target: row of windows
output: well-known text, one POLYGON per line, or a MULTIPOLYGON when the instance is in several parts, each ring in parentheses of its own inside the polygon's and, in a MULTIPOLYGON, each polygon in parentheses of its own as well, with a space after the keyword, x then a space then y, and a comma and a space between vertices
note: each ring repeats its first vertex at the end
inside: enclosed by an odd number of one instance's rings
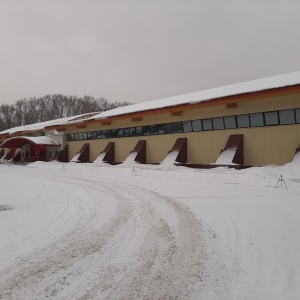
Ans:
POLYGON ((143 136, 188 132, 193 132, 228 129, 244 128, 279 125, 300 124, 300 109, 288 109, 286 110, 248 114, 202 119, 187 121, 168 123, 133 127, 127 128, 112 129, 97 131, 67 134, 67 140, 71 141, 88 140, 127 137, 143 136))

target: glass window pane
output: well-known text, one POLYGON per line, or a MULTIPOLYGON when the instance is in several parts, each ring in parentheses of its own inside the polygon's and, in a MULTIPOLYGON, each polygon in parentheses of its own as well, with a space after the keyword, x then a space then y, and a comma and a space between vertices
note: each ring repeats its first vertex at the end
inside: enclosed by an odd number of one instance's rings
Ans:
POLYGON ((157 126, 157 130, 158 134, 165 134, 166 133, 165 128, 165 124, 158 124, 157 126))
POLYGON ((296 109, 295 111, 296 115, 296 123, 300 123, 300 109, 296 109))
POLYGON ((214 130, 224 129, 224 125, 223 118, 221 117, 217 118, 213 118, 213 126, 214 130))
POLYGON ((150 133, 151 135, 155 135, 158 133, 157 129, 158 130, 157 126, 155 125, 150 125, 150 133))
POLYGON ((123 129, 114 129, 113 128, 112 133, 113 138, 123 137, 124 135, 123 129))
POLYGON ((143 127, 139 126, 140 127, 136 127, 136 135, 138 136, 142 136, 143 134, 143 127))
POLYGON ((250 121, 251 127, 255 127, 264 126, 263 115, 262 113, 253 113, 255 114, 250 114, 250 121))
POLYGON ((266 126, 271 125, 277 125, 279 123, 278 120, 278 116, 277 112, 267 112, 269 113, 264 113, 265 117, 265 122, 266 126))
POLYGON ((79 136, 78 133, 75 133, 74 136, 74 140, 77 141, 79 140, 79 136))
POLYGON ((66 135, 67 141, 71 141, 71 135, 69 134, 66 135))
POLYGON ((193 119, 192 124, 193 131, 202 131, 202 125, 201 120, 194 120, 193 119))
POLYGON ((123 129, 124 135, 125 137, 129 137, 130 135, 130 129, 129 128, 125 128, 123 129))
POLYGON ((225 129, 232 129, 236 128, 236 123, 235 116, 226 116, 228 117, 224 117, 225 129))
POLYGON ((112 138, 112 132, 110 129, 108 130, 103 131, 103 136, 102 134, 103 138, 112 138))
POLYGON ((203 130, 212 130, 213 126, 212 128, 212 120, 210 119, 204 119, 206 120, 202 120, 203 128, 203 130))
POLYGON ((144 135, 150 135, 150 127, 148 124, 147 126, 143 126, 143 129, 144 135))
POLYGON ((118 134, 119 137, 124 137, 124 133, 123 128, 121 129, 119 129, 118 134))
POLYGON ((250 124, 249 115, 241 115, 237 116, 237 123, 239 128, 246 128, 250 127, 250 124))
POLYGON ((102 131, 97 131, 97 139, 102 139, 103 138, 102 135, 103 135, 102 131))
POLYGON ((294 110, 292 109, 288 110, 279 111, 279 114, 280 124, 284 125, 285 124, 294 124, 295 122, 295 117, 294 110))
POLYGON ((94 139, 95 133, 96 132, 89 132, 85 133, 87 134, 87 139, 94 139))
POLYGON ((136 127, 133 127, 129 129, 130 131, 130 136, 136 136, 137 135, 136 132, 136 127))
POLYGON ((183 126, 183 132, 191 132, 192 130, 192 126, 191 121, 184 121, 186 122, 182 122, 183 126))
POLYGON ((118 130, 114 129, 112 131, 112 137, 114 138, 118 137, 118 130))
POLYGON ((78 133, 79 139, 79 140, 83 140, 87 139, 87 135, 84 131, 84 133, 78 133))
POLYGON ((176 133, 181 133, 182 131, 182 123, 180 122, 175 122, 177 123, 173 123, 173 132, 176 133))
POLYGON ((169 123, 165 124, 165 130, 167 134, 169 134, 173 132, 173 124, 172 123, 169 123))

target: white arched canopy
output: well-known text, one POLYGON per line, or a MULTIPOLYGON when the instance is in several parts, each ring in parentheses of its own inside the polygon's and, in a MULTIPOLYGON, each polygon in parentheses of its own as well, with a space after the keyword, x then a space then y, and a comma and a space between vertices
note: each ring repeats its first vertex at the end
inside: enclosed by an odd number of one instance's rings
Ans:
POLYGON ((29 155, 33 161, 40 160, 44 160, 42 161, 48 160, 47 153, 47 151, 48 147, 55 146, 60 146, 60 144, 55 141, 54 141, 48 137, 14 137, 10 138, 3 142, 0 146, 0 148, 7 148, 11 150, 11 157, 14 159, 16 150, 20 148, 25 144, 29 144, 29 147, 30 151, 29 155))

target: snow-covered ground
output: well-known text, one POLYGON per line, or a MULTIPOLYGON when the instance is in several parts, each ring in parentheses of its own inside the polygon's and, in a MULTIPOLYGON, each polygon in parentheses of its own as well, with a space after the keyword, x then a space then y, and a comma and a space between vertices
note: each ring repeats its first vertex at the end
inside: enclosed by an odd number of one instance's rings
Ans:
POLYGON ((208 170, 190 169, 168 165, 155 166, 134 164, 126 164, 115 166, 106 166, 102 164, 50 163, 39 162, 26 166, 0 165, 1 198, 0 205, 0 299, 186 299, 262 299, 266 300, 299 299, 300 291, 300 163, 296 161, 291 164, 281 167, 272 166, 242 170, 219 168, 208 170), (281 174, 284 181, 279 181, 281 174))

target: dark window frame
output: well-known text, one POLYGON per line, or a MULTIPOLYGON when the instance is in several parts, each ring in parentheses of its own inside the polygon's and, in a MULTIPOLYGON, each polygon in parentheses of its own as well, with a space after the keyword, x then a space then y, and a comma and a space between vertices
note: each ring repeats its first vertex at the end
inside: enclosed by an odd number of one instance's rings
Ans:
POLYGON ((231 115, 233 116, 224 116, 224 128, 227 129, 237 129, 237 122, 236 115, 231 115), (226 120, 230 120, 232 119, 234 120, 233 124, 234 122, 233 128, 232 126, 228 126, 227 128, 228 121, 227 123, 226 120))
POLYGON ((250 127, 264 127, 265 125, 264 118, 264 114, 261 112, 257 112, 259 113, 250 113, 249 115, 250 123, 250 127), (252 124, 251 116, 255 116, 253 115, 261 115, 262 117, 262 125, 256 125, 252 124))
POLYGON ((264 117, 264 126, 276 126, 280 125, 279 122, 279 112, 277 111, 267 111, 269 112, 265 112, 263 113, 264 117), (272 115, 270 114, 274 114, 276 115, 277 123, 272 123, 268 124, 266 123, 270 121, 268 120, 273 120, 269 117, 268 116, 272 115))
POLYGON ((296 124, 296 113, 295 109, 285 109, 287 110, 282 110, 278 111, 279 125, 289 125, 296 124), (287 122, 283 123, 282 122, 283 117, 282 114, 284 113, 288 113, 286 112, 291 112, 293 117, 291 118, 293 118, 292 122, 286 123, 287 122))
POLYGON ((173 132, 171 133, 175 133, 173 134, 178 133, 183 133, 183 128, 181 120, 180 122, 175 122, 171 123, 173 124, 173 132), (176 130, 175 126, 177 125, 180 125, 179 128, 180 126, 179 130, 176 130))
POLYGON ((216 118, 212 118, 212 122, 213 130, 223 130, 225 129, 225 125, 224 118, 222 117, 214 117, 216 118), (214 125, 218 125, 214 122, 218 120, 221 120, 220 128, 215 128, 218 127, 214 125))
POLYGON ((202 122, 202 130, 205 131, 212 131, 213 129, 213 125, 212 118, 206 118, 208 119, 203 119, 202 122), (210 123, 211 127, 208 129, 205 128, 205 121, 210 121, 210 123))
POLYGON ((202 120, 200 119, 195 119, 197 120, 193 120, 191 121, 192 125, 193 132, 201 132, 203 131, 203 127, 202 120), (197 130, 194 125, 198 124, 196 123, 199 123, 201 128, 200 130, 197 130))
POLYGON ((251 127, 250 118, 249 114, 244 114, 240 115, 237 115, 236 118, 237 128, 249 128, 251 127), (248 126, 239 126, 239 117, 247 117, 248 122, 248 126))
POLYGON ((295 110, 294 108, 295 114, 295 116, 296 124, 300 124, 300 108, 296 108, 295 110))
POLYGON ((192 122, 193 121, 190 120, 186 121, 182 121, 182 124, 183 132, 192 132, 193 131, 192 122), (183 124, 190 124, 186 127, 188 127, 188 130, 185 130, 185 125, 183 124))

